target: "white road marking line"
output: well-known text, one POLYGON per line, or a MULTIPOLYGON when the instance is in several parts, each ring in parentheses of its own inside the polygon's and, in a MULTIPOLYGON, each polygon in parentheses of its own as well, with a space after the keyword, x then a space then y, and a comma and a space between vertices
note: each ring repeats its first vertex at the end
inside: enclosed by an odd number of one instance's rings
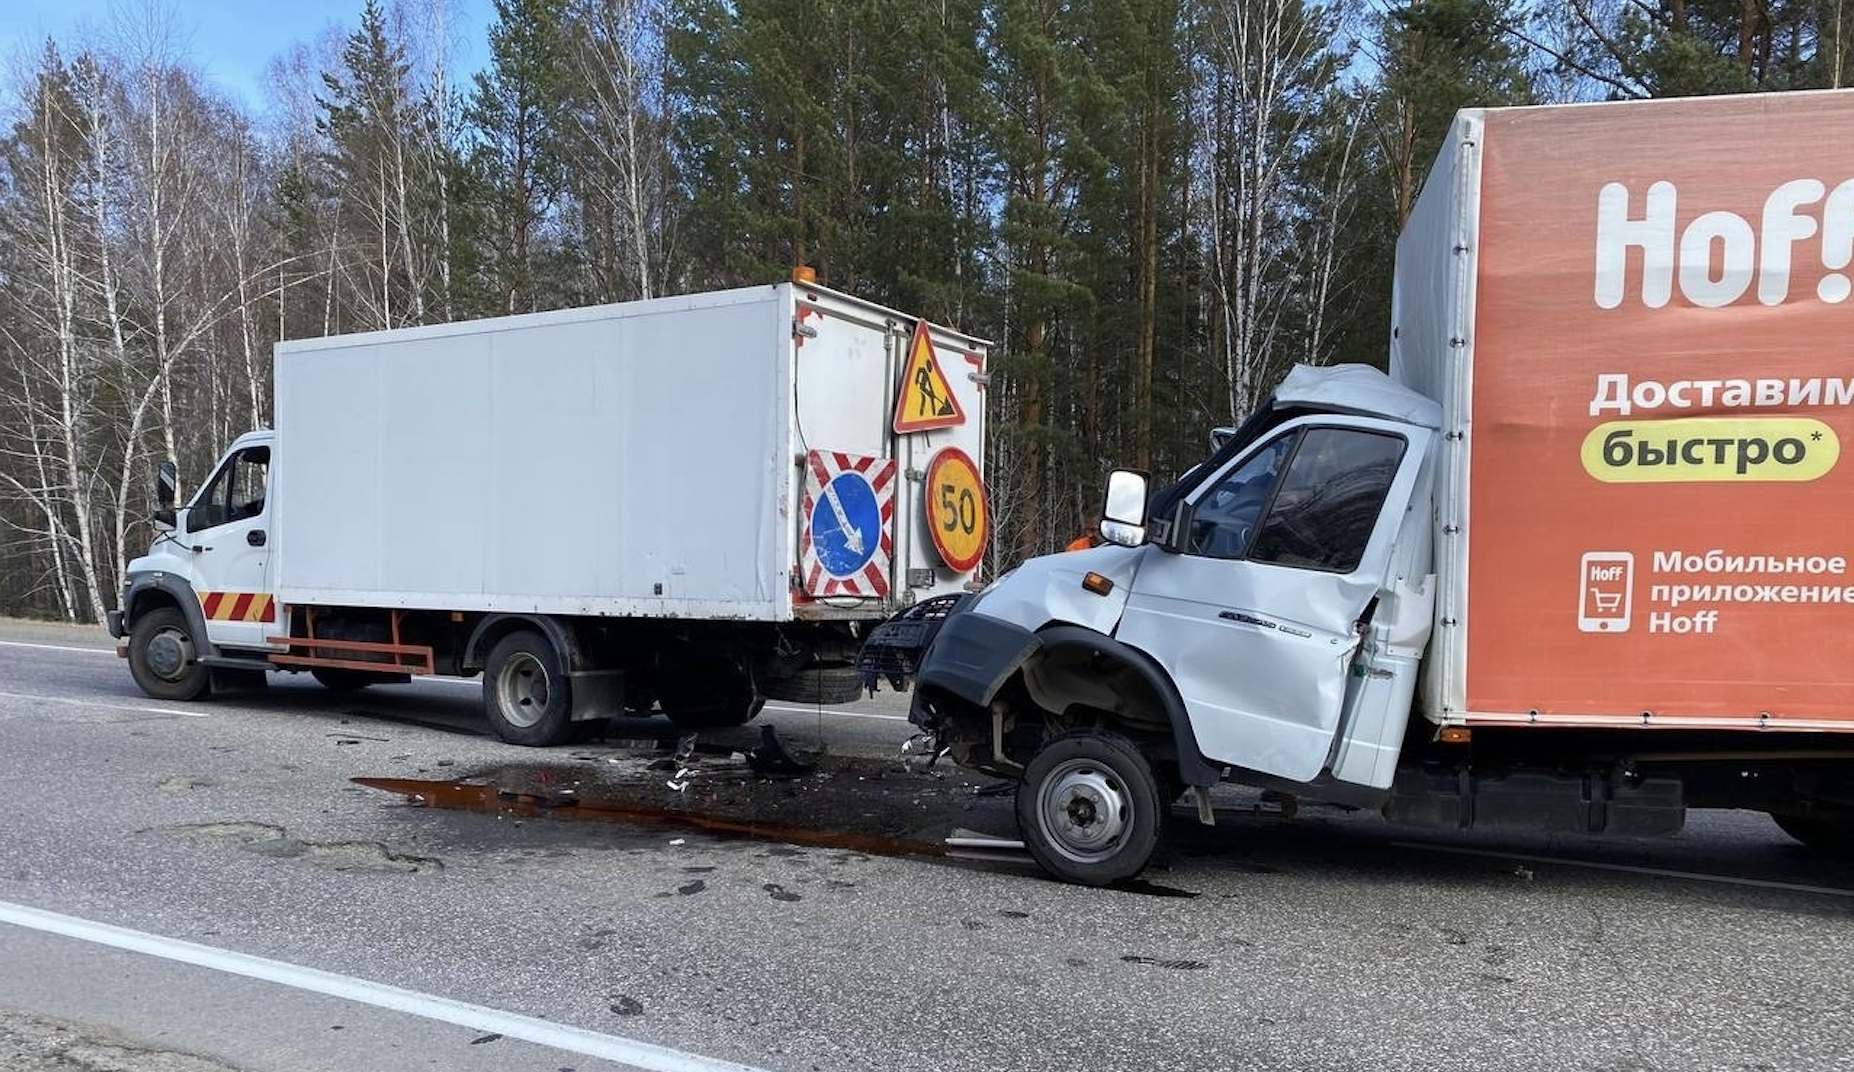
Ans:
POLYGON ((9 647, 32 648, 65 652, 71 652, 91 654, 106 654, 112 656, 116 654, 114 648, 106 648, 86 647, 15 641, 0 640, 0 646, 9 647))
POLYGON ((133 712, 138 713, 152 713, 195 718, 204 718, 211 717, 206 712, 182 709, 120 704, 76 698, 46 696, 5 691, 0 691, 0 697, 133 712))
MULTIPOLYGON (((789 713, 806 714, 822 713, 827 716, 907 722, 906 716, 853 711, 836 710, 830 705, 814 707, 768 702, 765 706, 765 710, 789 713)), ((414 680, 441 684, 462 685, 481 688, 481 680, 446 677, 421 677, 414 680)))
POLYGON ((1611 863, 1414 842, 1394 841, 1393 846, 1443 853, 1507 859, 1538 863, 1694 880, 1755 888, 1785 890, 1854 898, 1854 889, 1813 885, 1611 863))
POLYGON ((833 710, 829 707, 807 707, 788 705, 769 702, 763 706, 765 710, 786 713, 811 714, 820 714, 830 717, 857 718, 890 721, 907 722, 906 716, 880 714, 865 712, 833 710))
POLYGON ((657 1072, 758 1072, 752 1067, 614 1035, 610 1035, 334 973, 0 901, 0 922, 395 1011, 657 1072))

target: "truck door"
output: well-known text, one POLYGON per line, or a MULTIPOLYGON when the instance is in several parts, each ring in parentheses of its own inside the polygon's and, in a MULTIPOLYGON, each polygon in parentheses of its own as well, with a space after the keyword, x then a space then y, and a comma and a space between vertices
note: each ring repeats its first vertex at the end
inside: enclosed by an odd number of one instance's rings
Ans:
POLYGON ((1201 749, 1208 759, 1300 781, 1312 780, 1326 766, 1341 719, 1350 664, 1388 568, 1391 549, 1432 435, 1431 431, 1390 421, 1332 416, 1292 421, 1205 479, 1188 497, 1164 552, 1152 550, 1136 576, 1117 635, 1164 664, 1179 689, 1201 749))
POLYGON ((271 449, 267 444, 245 446, 230 453, 190 504, 181 520, 184 530, 180 541, 194 549, 194 585, 200 598, 211 643, 221 647, 264 648, 266 636, 276 630, 277 607, 270 589, 267 567, 270 549, 268 480, 271 449))

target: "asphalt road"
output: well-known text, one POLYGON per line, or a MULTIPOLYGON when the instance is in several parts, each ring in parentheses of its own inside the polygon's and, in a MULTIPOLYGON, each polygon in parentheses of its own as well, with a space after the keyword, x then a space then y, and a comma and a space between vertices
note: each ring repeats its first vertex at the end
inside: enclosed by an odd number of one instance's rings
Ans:
MULTIPOLYGON (((1119 1069, 1841 1069, 1854 1049, 1854 869, 1813 859, 1757 814, 1696 812, 1683 835, 1666 841, 1438 836, 1395 829, 1370 816, 1308 807, 1292 822, 1260 811, 1247 794, 1225 794, 1216 829, 1177 823, 1147 892, 1086 890, 1046 881, 1018 862, 975 863, 707 836, 654 826, 422 808, 349 781, 507 767, 562 780, 642 766, 641 747, 617 742, 537 753, 488 738, 472 687, 435 681, 339 699, 306 682, 192 706, 147 700, 98 634, 0 622, 0 1005, 0 1068, 24 1070, 542 1070, 745 1065, 774 1070, 1119 1069)), ((866 784, 790 785, 787 795, 813 792, 819 830, 882 809, 902 816, 915 840, 936 840, 958 826, 1007 832, 1009 801, 897 766, 866 784)), ((793 738, 844 756, 888 757, 909 732, 894 698, 827 712, 782 706, 764 716, 793 738)))

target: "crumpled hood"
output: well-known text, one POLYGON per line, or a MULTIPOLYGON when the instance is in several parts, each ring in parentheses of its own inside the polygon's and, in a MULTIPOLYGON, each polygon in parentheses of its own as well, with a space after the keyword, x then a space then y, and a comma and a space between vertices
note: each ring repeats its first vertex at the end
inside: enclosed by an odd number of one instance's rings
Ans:
POLYGON ((1035 631, 1052 622, 1082 625, 1105 635, 1114 634, 1143 556, 1156 550, 1150 545, 1134 548, 1106 545, 1083 551, 1067 552, 1030 559, 1002 578, 981 596, 971 610, 1035 631), (1082 588, 1083 575, 1092 571, 1108 577, 1115 587, 1104 597, 1082 588))

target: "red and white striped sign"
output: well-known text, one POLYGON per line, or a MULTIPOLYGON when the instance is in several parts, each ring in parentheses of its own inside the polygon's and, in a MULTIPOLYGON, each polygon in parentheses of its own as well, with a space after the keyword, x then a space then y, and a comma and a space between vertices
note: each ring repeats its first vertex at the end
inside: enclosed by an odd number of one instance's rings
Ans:
POLYGON ((890 590, 889 574, 893 551, 895 461, 887 459, 823 451, 809 451, 807 457, 800 550, 801 595, 816 598, 836 596, 885 599, 890 590), (845 527, 853 529, 852 544, 869 537, 876 540, 875 547, 853 554, 858 563, 845 573, 833 572, 832 555, 823 553, 812 532, 821 519, 838 545, 843 544, 845 527), (856 530, 854 518, 868 518, 871 498, 879 521, 879 535, 856 530), (839 481, 846 476, 867 486, 867 495, 839 481), (826 495, 826 488, 834 488, 833 495, 826 495))

